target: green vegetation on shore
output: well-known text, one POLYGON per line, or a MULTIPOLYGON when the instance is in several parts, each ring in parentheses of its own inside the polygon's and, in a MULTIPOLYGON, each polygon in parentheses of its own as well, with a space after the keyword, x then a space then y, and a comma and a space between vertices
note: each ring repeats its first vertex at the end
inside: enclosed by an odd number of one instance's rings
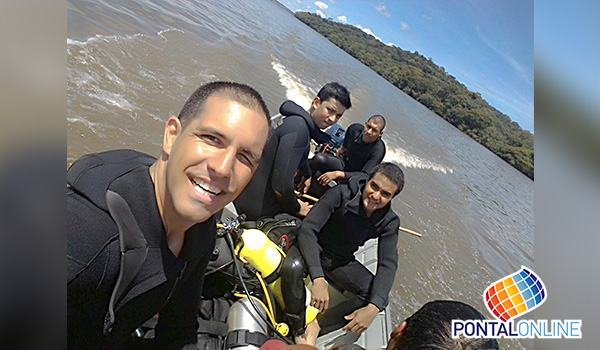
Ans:
POLYGON ((443 118, 500 157, 530 178, 534 180, 534 137, 531 132, 524 130, 507 116, 487 103, 478 92, 472 92, 429 58, 425 58, 417 52, 413 53, 394 46, 388 46, 356 27, 322 18, 314 14, 296 11, 295 16, 300 20, 410 96, 443 118))

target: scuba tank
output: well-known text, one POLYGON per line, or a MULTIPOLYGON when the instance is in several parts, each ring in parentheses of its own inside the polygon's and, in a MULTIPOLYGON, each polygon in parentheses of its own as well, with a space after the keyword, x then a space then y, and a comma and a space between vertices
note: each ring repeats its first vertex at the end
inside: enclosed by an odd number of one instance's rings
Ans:
MULTIPOLYGON (((279 273, 285 254, 276 244, 269 239, 265 233, 257 229, 244 229, 241 235, 236 248, 236 254, 243 262, 247 263, 260 272, 261 275, 268 284, 278 304, 283 308, 285 306, 282 295, 281 280, 279 273)), ((311 293, 305 285, 306 297, 305 324, 312 322, 316 317, 319 311, 310 305, 311 293)))
POLYGON ((264 308, 254 309, 249 299, 243 298, 234 303, 230 308, 227 319, 228 331, 225 343, 225 350, 254 350, 259 349, 262 344, 267 340, 268 329, 265 320, 267 316, 266 312, 264 308))

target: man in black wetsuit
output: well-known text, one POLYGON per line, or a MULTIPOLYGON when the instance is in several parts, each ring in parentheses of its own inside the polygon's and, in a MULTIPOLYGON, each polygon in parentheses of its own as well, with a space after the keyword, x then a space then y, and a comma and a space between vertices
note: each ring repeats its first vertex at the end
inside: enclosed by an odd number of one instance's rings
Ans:
POLYGON ((282 124, 276 127, 266 146, 259 166, 252 180, 235 202, 238 213, 245 213, 249 220, 256 220, 261 217, 266 216, 271 217, 281 213, 287 213, 298 216, 305 216, 310 207, 307 203, 298 199, 295 194, 294 175, 299 169, 308 179, 301 192, 306 192, 310 183, 310 170, 307 159, 310 149, 310 138, 314 139, 320 142, 328 141, 330 137, 320 130, 325 129, 338 121, 346 110, 351 107, 350 95, 346 88, 335 82, 324 85, 312 102, 308 112, 292 101, 286 101, 280 107, 280 112, 285 118, 282 124))
POLYGON ((67 321, 68 349, 129 349, 144 345, 162 349, 196 348, 198 304, 206 267, 214 249, 216 234, 215 214, 238 195, 250 180, 257 166, 270 132, 270 119, 267 107, 259 94, 249 86, 227 82, 215 82, 199 87, 188 100, 178 116, 169 118, 164 129, 162 152, 159 159, 132 150, 118 150, 84 156, 73 164, 67 172, 67 321), (136 329, 158 312, 159 316, 154 340, 147 344, 131 336, 136 329))
POLYGON ((367 174, 377 165, 383 161, 386 151, 385 144, 381 138, 386 122, 384 117, 380 115, 372 115, 364 125, 356 123, 349 126, 346 132, 342 147, 337 153, 337 157, 327 153, 318 153, 309 162, 312 170, 314 179, 309 194, 320 197, 328 187, 327 185, 333 181, 346 181, 347 179, 360 173, 367 174))
MULTIPOLYGON (((404 176, 402 171, 397 165, 390 163, 382 163, 374 168, 368 177, 358 176, 350 178, 347 184, 341 184, 327 191, 316 204, 303 221, 298 233, 297 242, 313 284, 311 291, 311 305, 325 313, 321 315, 307 326, 304 334, 295 339, 299 343, 314 344, 321 328, 343 325, 345 319, 348 323, 344 326, 345 330, 361 333, 370 325, 376 315, 387 306, 389 293, 393 284, 397 267, 398 254, 396 247, 400 220, 391 208, 391 201, 404 187, 404 176), (337 310, 329 309, 329 298, 326 279, 345 291, 358 295, 362 302, 362 305, 351 305, 352 309, 348 310, 348 305, 341 304, 337 310), (355 259, 354 254, 368 239, 378 238, 378 252, 377 271, 375 275, 355 259)), ((287 268, 288 260, 294 259, 288 254, 282 275, 285 290, 297 290, 303 292, 301 271, 287 268), (291 270, 301 274, 292 279, 291 270)), ((293 298, 303 301, 303 295, 296 293, 284 301, 296 305, 293 298)))

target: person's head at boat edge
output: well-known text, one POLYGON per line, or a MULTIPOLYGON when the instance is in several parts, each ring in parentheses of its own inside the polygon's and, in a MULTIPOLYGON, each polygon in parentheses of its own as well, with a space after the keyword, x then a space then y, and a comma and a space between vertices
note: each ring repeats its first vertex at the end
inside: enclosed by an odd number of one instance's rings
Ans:
POLYGON ((351 108, 351 104, 350 95, 347 89, 343 86, 336 82, 331 82, 322 87, 315 98, 314 98, 308 111, 312 118, 316 126, 320 129, 325 129, 336 123, 342 116, 347 109, 351 108))
POLYGON ((199 222, 205 221, 237 197, 248 183, 257 167, 271 130, 268 110, 261 96, 249 86, 230 82, 212 82, 198 88, 187 101, 178 116, 169 118, 165 125, 161 155, 150 170, 153 180, 161 214, 166 227, 179 226, 185 229, 199 222))
POLYGON ((477 310, 471 306, 462 302, 445 300, 437 300, 426 304, 399 325, 391 334, 386 350, 398 350, 421 349, 427 348, 434 349, 472 350, 481 349, 499 349, 499 345, 495 339, 476 338, 452 338, 452 319, 469 320, 482 320, 486 318, 477 310))
MULTIPOLYGON (((385 350, 435 349, 458 350, 471 350, 500 349, 496 339, 474 338, 452 338, 452 319, 458 319, 465 320, 486 319, 481 313, 471 306, 462 302, 445 300, 437 300, 426 304, 395 328, 391 335, 385 350)), ((361 346, 354 344, 344 344, 330 350, 364 350, 361 346)), ((313 350, 317 348, 303 345, 281 347, 281 350, 313 350)), ((274 349, 266 346, 265 349, 274 349)))

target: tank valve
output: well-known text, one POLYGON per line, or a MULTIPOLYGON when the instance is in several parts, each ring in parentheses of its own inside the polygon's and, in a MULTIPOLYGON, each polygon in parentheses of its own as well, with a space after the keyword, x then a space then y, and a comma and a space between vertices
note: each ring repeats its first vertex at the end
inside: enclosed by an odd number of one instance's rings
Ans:
POLYGON ((287 324, 283 323, 278 323, 276 327, 277 332, 279 332, 282 336, 286 337, 289 333, 289 327, 287 324))

